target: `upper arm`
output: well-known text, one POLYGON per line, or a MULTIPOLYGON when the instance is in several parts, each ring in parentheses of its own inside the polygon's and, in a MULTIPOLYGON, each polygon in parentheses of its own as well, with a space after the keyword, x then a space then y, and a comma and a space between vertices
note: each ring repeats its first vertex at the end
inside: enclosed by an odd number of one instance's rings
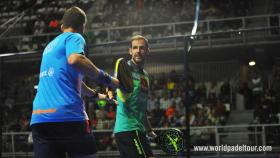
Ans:
POLYGON ((143 70, 143 71, 146 77, 147 76, 147 78, 146 78, 148 83, 149 91, 150 89, 150 77, 147 71, 143 70))
POLYGON ((70 57, 70 55, 75 54, 84 54, 85 41, 83 37, 79 34, 75 33, 76 34, 71 34, 68 38, 67 36, 65 47, 66 45, 66 55, 68 59, 70 57))
POLYGON ((67 57, 68 64, 72 65, 76 64, 76 63, 81 61, 81 59, 86 58, 81 54, 75 53, 71 53, 73 54, 70 54, 68 58, 67 57))

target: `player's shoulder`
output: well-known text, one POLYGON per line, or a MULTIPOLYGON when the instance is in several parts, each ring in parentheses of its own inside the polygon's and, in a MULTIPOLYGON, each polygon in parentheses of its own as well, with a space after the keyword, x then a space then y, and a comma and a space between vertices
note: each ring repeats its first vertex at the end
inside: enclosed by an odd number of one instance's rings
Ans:
POLYGON ((64 33, 62 34, 66 37, 65 38, 69 40, 70 39, 80 39, 84 41, 86 40, 84 38, 81 34, 72 32, 66 32, 68 33, 64 33))
POLYGON ((143 71, 144 75, 149 76, 149 74, 144 68, 143 71))
POLYGON ((81 34, 77 33, 72 33, 71 32, 70 37, 74 37, 84 39, 84 38, 81 34))

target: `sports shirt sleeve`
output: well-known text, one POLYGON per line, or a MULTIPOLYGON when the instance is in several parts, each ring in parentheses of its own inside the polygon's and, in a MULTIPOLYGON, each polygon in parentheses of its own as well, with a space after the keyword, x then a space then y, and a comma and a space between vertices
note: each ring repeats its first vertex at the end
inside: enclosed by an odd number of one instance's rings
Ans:
POLYGON ((66 39, 65 43, 66 41, 66 53, 67 59, 71 54, 75 53, 82 54, 84 53, 85 41, 84 39, 80 34, 76 33, 71 35, 66 39))

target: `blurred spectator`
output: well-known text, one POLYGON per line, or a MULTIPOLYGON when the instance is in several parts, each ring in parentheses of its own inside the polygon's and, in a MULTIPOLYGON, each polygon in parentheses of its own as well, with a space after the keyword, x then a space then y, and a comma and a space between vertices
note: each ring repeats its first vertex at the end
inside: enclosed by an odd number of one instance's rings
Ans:
POLYGON ((151 125, 154 127, 160 127, 164 119, 165 114, 164 113, 165 111, 159 107, 161 106, 159 105, 158 104, 154 110, 152 110, 151 114, 151 118, 153 118, 149 121, 151 121, 151 125))
POLYGON ((171 98, 171 101, 176 103, 176 105, 182 104, 181 103, 182 101, 182 97, 178 95, 179 91, 173 91, 171 98))
POLYGON ((161 73, 158 79, 157 85, 158 84, 160 89, 164 89, 165 87, 165 85, 167 81, 166 74, 165 73, 161 73))
POLYGON ((252 109, 253 107, 252 95, 252 91, 249 87, 248 83, 246 82, 244 82, 239 89, 239 91, 244 97, 245 110, 246 109, 252 109))
POLYGON ((97 110, 96 111, 97 126, 96 128, 98 129, 102 129, 106 128, 104 122, 105 124, 106 119, 107 120, 108 113, 109 112, 105 111, 104 107, 101 107, 97 110))
POLYGON ((210 86, 208 90, 208 99, 210 97, 217 98, 218 94, 218 87, 217 82, 211 82, 210 86))
POLYGON ((205 84, 201 82, 202 83, 199 83, 196 89, 196 96, 198 100, 202 99, 203 100, 206 98, 207 94, 207 89, 205 84))
MULTIPOLYGON (((261 143, 261 135, 257 134, 257 132, 260 132, 262 130, 261 127, 248 127, 248 129, 251 133, 247 136, 249 136, 249 144, 252 145, 260 145, 261 143)), ((256 125, 260 124, 259 117, 254 117, 254 118, 250 123, 250 125, 256 125)))
POLYGON ((154 110, 155 108, 156 110, 156 106, 160 103, 158 103, 158 100, 154 92, 152 92, 148 100, 148 103, 147 108, 148 112, 150 112, 154 110))
POLYGON ((8 130, 11 132, 20 132, 22 129, 22 125, 21 127, 20 121, 17 117, 16 120, 16 121, 11 124, 8 130))
POLYGON ((39 20, 35 21, 34 26, 34 35, 38 35, 44 33, 45 30, 44 30, 46 26, 45 23, 45 21, 43 19, 39 18, 39 20))
POLYGON ((171 104, 171 100, 169 98, 167 93, 163 94, 163 95, 160 99, 160 109, 166 110, 171 104))
POLYGON ((261 98, 260 104, 256 107, 255 112, 255 116, 258 117, 259 117, 260 121, 260 123, 264 124, 271 123, 268 121, 270 121, 269 119, 272 113, 272 111, 271 102, 268 100, 263 99, 265 98, 261 98))
POLYGON ((6 41, 1 41, 0 46, 0 54, 7 53, 14 53, 18 52, 18 50, 16 46, 13 41, 8 41, 4 40, 6 41))
POLYGON ((176 110, 175 106, 176 108, 176 103, 174 102, 173 101, 171 105, 170 103, 170 106, 166 109, 165 114, 165 115, 169 120, 172 116, 173 118, 174 113, 175 115, 176 110))
POLYGON ((230 96, 230 85, 229 80, 225 80, 227 81, 224 81, 220 88, 220 94, 221 98, 225 98, 225 97, 229 98, 230 96))
POLYGON ((170 94, 172 94, 175 88, 176 84, 175 82, 170 79, 172 78, 168 78, 167 81, 166 86, 170 97, 170 94))
POLYGON ((188 81, 184 84, 188 84, 186 86, 187 92, 188 93, 184 94, 181 95, 185 95, 185 100, 187 105, 189 105, 193 104, 194 100, 195 102, 196 97, 195 82, 193 78, 191 77, 190 77, 186 80, 188 81))
POLYGON ((50 20, 50 21, 48 25, 49 27, 48 32, 58 32, 59 30, 59 23, 57 19, 54 19, 50 20))
POLYGON ((179 82, 179 77, 176 71, 174 69, 172 70, 171 71, 169 75, 169 79, 170 78, 172 82, 177 83, 179 82))
POLYGON ((217 100, 217 103, 214 108, 215 108, 215 115, 217 118, 218 116, 219 122, 221 125, 225 125, 226 123, 226 110, 224 104, 220 101, 222 100, 217 100))
POLYGON ((116 112, 113 106, 109 106, 108 116, 107 114, 107 116, 109 120, 114 120, 116 116, 116 112))
POLYGON ((260 75, 260 74, 255 71, 254 71, 252 75, 252 77, 250 81, 250 83, 252 91, 252 95, 253 105, 254 107, 258 105, 260 102, 261 95, 263 94, 263 81, 260 75))

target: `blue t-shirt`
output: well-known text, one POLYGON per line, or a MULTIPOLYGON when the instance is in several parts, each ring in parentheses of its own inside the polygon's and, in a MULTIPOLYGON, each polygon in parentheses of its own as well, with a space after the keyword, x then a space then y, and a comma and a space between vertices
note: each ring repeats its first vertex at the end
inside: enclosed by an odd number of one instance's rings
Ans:
POLYGON ((81 121, 88 120, 83 101, 81 97, 81 90, 83 75, 72 66, 68 64, 68 58, 71 54, 76 53, 80 54, 84 53, 85 40, 80 34, 76 33, 66 32, 58 36, 52 41, 49 43, 43 52, 39 78, 39 83, 37 91, 33 104, 33 109, 31 121, 31 125, 38 123, 51 122, 81 121))

